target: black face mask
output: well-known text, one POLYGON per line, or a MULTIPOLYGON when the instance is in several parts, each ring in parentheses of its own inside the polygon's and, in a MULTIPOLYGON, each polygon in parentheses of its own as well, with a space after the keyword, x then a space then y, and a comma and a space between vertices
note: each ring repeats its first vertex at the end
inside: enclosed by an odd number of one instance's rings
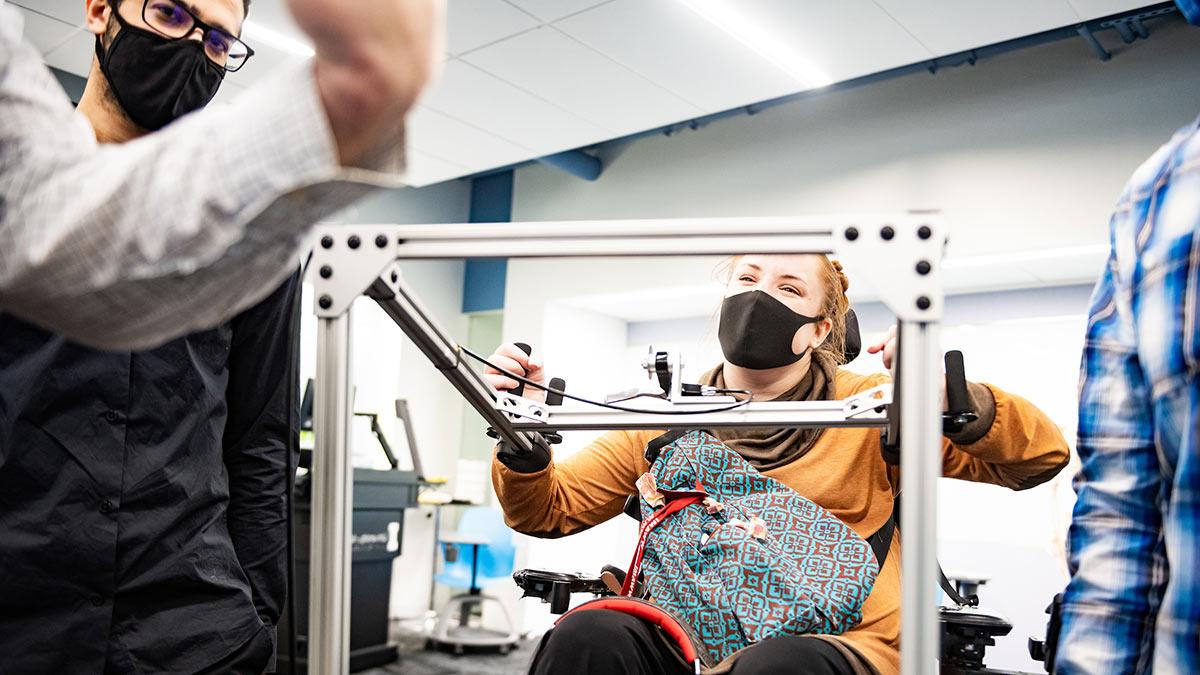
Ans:
POLYGON ((208 59, 201 43, 188 39, 171 40, 151 31, 129 25, 114 8, 114 15, 122 27, 105 51, 98 36, 96 43, 96 52, 101 69, 116 99, 131 120, 143 129, 155 132, 181 116, 206 106, 216 94, 225 74, 225 69, 208 59))
POLYGON ((720 317, 719 340, 725 357, 731 364, 750 369, 766 369, 782 367, 796 363, 808 352, 807 348, 800 354, 793 353, 792 344, 796 333, 801 327, 819 321, 820 317, 811 317, 796 313, 766 292, 755 290, 724 298, 720 317))

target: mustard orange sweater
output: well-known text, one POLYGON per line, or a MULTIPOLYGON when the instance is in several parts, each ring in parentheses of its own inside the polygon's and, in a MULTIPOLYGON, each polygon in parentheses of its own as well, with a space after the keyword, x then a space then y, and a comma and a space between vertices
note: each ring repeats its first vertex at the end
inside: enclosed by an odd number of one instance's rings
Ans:
MULTIPOLYGON (((497 461, 493 463, 493 482, 509 526, 522 533, 544 537, 558 537, 582 530, 620 515, 627 496, 636 492, 635 480, 649 468, 643 456, 646 445, 662 431, 612 431, 603 435, 582 451, 533 474, 515 473, 497 461)), ((883 527, 892 510, 894 488, 899 486, 898 470, 885 464, 881 457, 879 430, 872 428, 827 428, 809 451, 791 463, 764 472, 830 511, 865 539, 883 527)), ((1024 489, 1049 479, 1068 463, 1068 447, 1059 429, 1042 412, 1024 399, 989 386, 995 400, 995 420, 983 438, 969 445, 957 446, 946 440, 943 447, 944 476, 1024 489)), ((862 623, 838 638, 856 651, 879 672, 888 675, 899 672, 900 582, 900 540, 897 532, 882 570, 863 609, 862 623)), ((889 381, 885 375, 866 376, 839 369, 836 379, 836 397, 840 399, 889 381)))

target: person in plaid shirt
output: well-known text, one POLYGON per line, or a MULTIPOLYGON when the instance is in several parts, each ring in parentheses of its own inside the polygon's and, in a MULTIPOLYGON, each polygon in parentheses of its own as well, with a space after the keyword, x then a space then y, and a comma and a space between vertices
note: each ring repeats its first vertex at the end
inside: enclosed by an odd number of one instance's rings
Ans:
MULTIPOLYGON (((1200 673, 1200 272, 1200 119, 1184 128, 1134 173, 1110 221, 1112 252, 1092 299, 1081 375, 1078 448, 1083 468, 1076 480, 1078 497, 1069 536, 1069 561, 1072 577, 1065 593, 1055 672, 1069 674, 1200 673)), ((1193 2, 1189 19, 1200 19, 1200 9, 1193 2)))

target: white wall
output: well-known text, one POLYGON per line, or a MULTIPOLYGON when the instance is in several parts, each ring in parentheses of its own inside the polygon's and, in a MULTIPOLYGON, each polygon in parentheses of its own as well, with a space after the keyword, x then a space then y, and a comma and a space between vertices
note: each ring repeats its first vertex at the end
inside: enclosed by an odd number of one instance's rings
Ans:
POLYGON ((943 209, 952 228, 951 256, 1104 242, 1109 211, 1130 173, 1161 143, 1200 112, 1200 32, 1179 23, 1157 26, 1150 40, 1119 49, 1111 62, 1099 62, 1081 40, 1069 40, 981 61, 975 66, 910 76, 822 96, 715 123, 698 131, 640 140, 626 147, 605 149, 606 169, 596 182, 583 181, 548 167, 535 166, 517 171, 514 220, 573 220, 597 218, 765 215, 866 210, 943 209))
MULTIPOLYGON (((353 381, 357 391, 355 411, 380 413, 380 423, 404 468, 410 468, 403 427, 394 417, 394 399, 406 397, 426 475, 452 475, 458 455, 461 433, 459 421, 463 404, 457 393, 373 301, 361 299, 354 304, 352 319, 353 381)), ((340 214, 335 220, 346 223, 426 223, 466 221, 470 186, 464 182, 451 182, 428 188, 385 191, 340 214)), ((394 567, 391 616, 416 617, 427 609, 433 564, 433 523, 429 506, 407 510, 401 553, 394 567)), ((405 279, 445 329, 455 336, 465 337, 467 322, 462 312, 463 261, 421 261, 402 264, 405 279)), ((366 421, 356 420, 350 434, 354 466, 387 468, 386 461, 366 421)), ((301 334, 301 384, 313 375, 316 360, 315 321, 310 283, 305 285, 301 334)))

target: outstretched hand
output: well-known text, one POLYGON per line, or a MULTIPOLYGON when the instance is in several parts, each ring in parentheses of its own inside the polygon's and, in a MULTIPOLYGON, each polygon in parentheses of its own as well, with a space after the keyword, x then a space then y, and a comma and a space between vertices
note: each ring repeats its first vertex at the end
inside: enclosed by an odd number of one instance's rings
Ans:
POLYGON ((883 363, 884 367, 890 370, 894 361, 897 345, 897 328, 894 324, 889 330, 874 343, 867 347, 867 352, 871 354, 882 353, 883 363))
POLYGON ((440 64, 444 41, 444 0, 288 0, 288 5, 299 27, 312 39, 315 49, 315 75, 318 89, 343 165, 354 166, 366 160, 380 143, 398 137, 397 130, 440 64))
MULTIPOLYGON (((539 384, 545 384, 545 367, 538 355, 528 355, 514 344, 510 343, 499 347, 487 360, 507 371, 518 374, 539 384)), ((484 368, 484 377, 495 390, 502 391, 510 391, 520 386, 520 382, 489 366, 484 368)), ((523 393, 523 397, 544 403, 547 394, 544 390, 531 386, 526 386, 523 393)))

